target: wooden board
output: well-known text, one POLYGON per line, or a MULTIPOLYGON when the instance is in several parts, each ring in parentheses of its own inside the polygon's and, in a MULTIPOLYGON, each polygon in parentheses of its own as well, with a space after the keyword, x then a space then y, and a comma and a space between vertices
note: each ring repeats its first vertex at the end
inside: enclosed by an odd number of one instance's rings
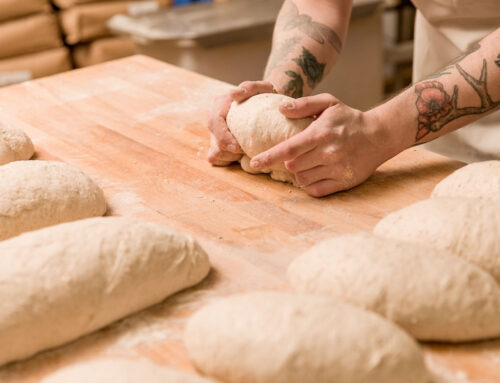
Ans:
MULTIPOLYGON (((131 216, 148 221, 165 223, 196 236, 212 257, 213 270, 207 280, 197 287, 176 295, 163 303, 63 347, 0 369, 0 382, 37 382, 45 375, 63 366, 88 359, 114 357, 150 359, 157 363, 187 370, 193 370, 182 343, 182 331, 186 318, 201 305, 219 296, 236 292, 266 289, 287 289, 284 273, 290 260, 314 243, 336 234, 370 230, 378 220, 390 212, 428 197, 434 185, 462 164, 420 149, 410 149, 387 163, 365 184, 351 191, 316 200, 289 185, 272 181, 266 176, 250 176, 235 166, 224 168, 211 167, 204 159, 208 145, 207 119, 213 97, 228 90, 229 85, 141 56, 129 58, 10 87, 0 90, 0 119, 22 127, 32 138, 36 147, 36 158, 61 160, 80 168, 94 178, 104 189, 109 205, 109 214, 131 216)), ((491 383, 500 381, 500 342, 485 342, 476 344, 457 346, 424 345, 429 366, 441 376, 434 383, 468 382, 491 383)))

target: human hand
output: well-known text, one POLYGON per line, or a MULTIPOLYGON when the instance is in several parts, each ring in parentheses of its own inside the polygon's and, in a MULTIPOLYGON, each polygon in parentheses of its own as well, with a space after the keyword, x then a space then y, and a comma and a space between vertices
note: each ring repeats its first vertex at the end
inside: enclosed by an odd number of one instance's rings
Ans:
POLYGON ((366 180, 381 164, 399 152, 399 148, 394 148, 378 121, 376 114, 372 112, 362 112, 345 105, 333 96, 328 94, 322 94, 314 96, 305 97, 280 105, 280 112, 289 118, 301 118, 313 116, 320 116, 309 127, 289 139, 254 157, 249 165, 256 170, 266 169, 277 163, 284 162, 286 168, 295 175, 297 181, 309 195, 319 197, 354 187, 366 180))
POLYGON ((217 98, 209 120, 209 129, 211 132, 210 146, 207 157, 208 161, 212 164, 218 166, 226 166, 235 161, 237 161, 242 157, 243 153, 238 143, 231 133, 227 125, 226 120, 232 101, 241 102, 255 95, 262 93, 275 93, 274 87, 270 82, 264 81, 245 81, 239 85, 236 89, 230 91, 229 94, 217 98))

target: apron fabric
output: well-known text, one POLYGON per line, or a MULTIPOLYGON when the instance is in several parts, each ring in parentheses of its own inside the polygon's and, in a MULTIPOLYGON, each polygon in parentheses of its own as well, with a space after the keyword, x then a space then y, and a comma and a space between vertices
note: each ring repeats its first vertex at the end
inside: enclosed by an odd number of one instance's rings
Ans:
MULTIPOLYGON (((435 73, 500 26, 500 0, 412 0, 418 9, 415 24, 414 56, 413 71, 413 83, 418 82, 435 73)), ((448 134, 428 143, 421 145, 426 149, 466 162, 480 161, 494 159, 500 160, 500 110, 489 115, 454 132, 448 134)))

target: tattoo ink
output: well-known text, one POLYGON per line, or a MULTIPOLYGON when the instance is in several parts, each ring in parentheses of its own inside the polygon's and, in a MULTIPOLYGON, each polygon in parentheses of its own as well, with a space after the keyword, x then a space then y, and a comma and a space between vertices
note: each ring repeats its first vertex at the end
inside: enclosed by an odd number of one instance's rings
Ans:
POLYGON ((324 71, 326 65, 318 62, 315 56, 309 51, 304 47, 303 47, 302 55, 292 60, 299 65, 303 71, 306 76, 307 81, 308 85, 312 88, 322 79, 324 71))
POLYGON ((492 100, 487 88, 487 64, 484 58, 481 73, 479 78, 474 77, 463 69, 457 62, 454 66, 469 85, 474 89, 481 101, 480 107, 465 107, 459 108, 457 104, 459 87, 455 84, 452 96, 445 91, 442 83, 438 81, 423 81, 415 86, 415 92, 417 95, 416 106, 418 113, 418 125, 416 137, 417 142, 431 132, 436 132, 440 130, 447 124, 463 116, 478 114, 482 114, 494 109, 500 105, 500 100, 495 102, 492 100))
POLYGON ((498 54, 497 57, 498 58, 494 61, 499 68, 500 66, 500 54, 498 54))
POLYGON ((303 88, 304 82, 301 76, 295 72, 290 70, 288 70, 285 72, 289 77, 293 78, 283 87, 283 93, 294 98, 299 98, 303 96, 303 88))

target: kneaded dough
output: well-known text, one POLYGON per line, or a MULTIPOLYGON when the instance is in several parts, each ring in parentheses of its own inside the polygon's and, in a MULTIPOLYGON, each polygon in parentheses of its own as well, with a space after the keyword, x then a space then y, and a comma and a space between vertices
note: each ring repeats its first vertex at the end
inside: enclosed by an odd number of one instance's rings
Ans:
POLYGON ((20 129, 2 122, 0 122, 0 165, 3 165, 13 161, 26 160, 30 159, 34 153, 34 148, 31 139, 20 129))
POLYGON ((374 229, 374 234, 448 251, 480 267, 490 273, 500 283, 500 201, 465 198, 441 198, 429 199, 419 202, 388 215, 377 224, 374 229))
POLYGON ((160 366, 146 360, 104 359, 77 364, 64 368, 49 376, 42 380, 41 383, 216 383, 216 381, 183 372, 160 366))
POLYGON ((338 237, 318 244, 293 261, 286 274, 293 288, 300 292, 324 295, 376 312, 399 325, 418 340, 458 342, 500 337, 500 287, 489 273, 447 252, 363 233, 338 237))
POLYGON ((138 222, 132 219, 115 217, 100 217, 62 224, 23 234, 0 243, 0 342, 9 347, 0 347, 0 365, 12 361, 26 358, 40 351, 63 344, 100 328, 123 317, 159 302, 178 291, 198 283, 208 274, 210 266, 207 254, 192 237, 177 232, 167 226, 138 222))
POLYGON ((473 163, 457 170, 437 184, 432 193, 432 197, 460 197, 477 198, 496 199, 500 200, 500 161, 489 161, 473 163))
POLYGON ((416 342, 394 324, 373 313, 339 302, 327 297, 279 292, 258 292, 236 295, 221 299, 200 309, 189 321, 185 333, 185 342, 190 358, 203 373, 229 383, 427 383, 427 376, 421 352, 416 342))
MULTIPOLYGON (((228 127, 242 148, 244 155, 240 162, 243 170, 253 174, 260 173, 250 167, 249 160, 257 155, 284 141, 308 127, 313 120, 312 118, 296 119, 288 119, 280 112, 278 108, 281 103, 295 100, 290 97, 277 94, 259 94, 241 103, 233 102, 226 119, 228 127)), ((287 171, 283 163, 280 163, 263 172, 268 173, 275 180, 297 184, 293 174, 287 171)))
POLYGON ((90 217, 103 215, 106 210, 106 204, 103 192, 88 176, 78 169, 61 162, 32 160, 34 161, 16 161, 0 167, 0 241, 25 232, 56 224, 90 217))

